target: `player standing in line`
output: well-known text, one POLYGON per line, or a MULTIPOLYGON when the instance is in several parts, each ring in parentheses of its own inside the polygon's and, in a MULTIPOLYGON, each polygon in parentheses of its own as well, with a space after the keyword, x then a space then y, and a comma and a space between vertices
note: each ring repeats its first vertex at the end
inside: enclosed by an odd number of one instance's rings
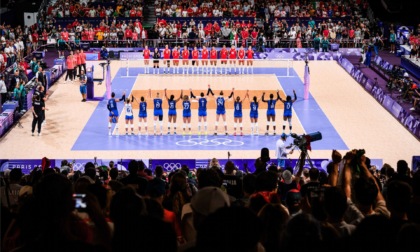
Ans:
POLYGON ((238 59, 239 72, 240 74, 244 74, 245 62, 245 51, 243 47, 242 45, 238 51, 238 57, 239 61, 238 59), (241 67, 242 65, 242 69, 241 67))
MULTIPOLYGON (((208 89, 206 97, 203 92, 200 93, 200 97, 198 100, 199 107, 198 108, 198 135, 201 135, 201 124, 203 120, 204 131, 203 134, 207 135, 207 104, 208 98, 207 98, 210 93, 210 85, 208 85, 208 89)), ((194 99, 196 99, 196 96, 192 93, 192 89, 190 87, 190 97, 194 99)))
MULTIPOLYGON (((251 135, 254 135, 254 131, 257 136, 258 134, 258 111, 259 101, 256 96, 255 95, 250 103, 250 111, 251 129, 251 135)), ((248 96, 249 98, 249 95, 248 96)))
POLYGON ((292 107, 293 103, 297 100, 297 98, 295 90, 293 90, 294 97, 292 100, 291 96, 287 95, 286 100, 282 100, 281 96, 280 99, 280 101, 282 101, 284 105, 283 124, 283 133, 284 133, 286 126, 286 121, 288 121, 289 125, 289 132, 291 135, 292 127, 291 121, 292 119, 292 107))
POLYGON ((124 134, 128 135, 128 129, 130 123, 131 133, 133 136, 134 134, 133 116, 133 111, 132 104, 131 104, 134 100, 134 96, 132 96, 131 100, 131 102, 129 98, 126 99, 125 110, 126 114, 125 115, 125 129, 126 133, 124 134))
POLYGON ((168 102, 168 135, 170 134, 171 124, 172 122, 174 130, 174 134, 176 134, 176 123, 177 115, 176 108, 176 104, 181 98, 182 100, 183 92, 181 89, 181 94, 179 98, 175 100, 174 97, 174 95, 170 95, 169 99, 167 95, 167 90, 166 87, 164 91, 165 93, 165 97, 168 102))
POLYGON ((209 72, 210 74, 210 69, 208 69, 208 63, 209 53, 207 48, 205 47, 207 46, 203 46, 202 53, 202 57, 201 57, 202 59, 203 73, 206 74, 209 72))
MULTIPOLYGON (((211 51, 210 52, 210 66, 213 66, 214 70, 214 74, 217 74, 217 52, 215 48, 216 47, 212 47, 211 51)), ((212 70, 210 67, 210 74, 212 74, 212 70)))
POLYGON ((161 57, 160 53, 159 52, 158 48, 156 48, 154 49, 153 60, 153 74, 157 73, 155 72, 155 68, 157 68, 157 72, 159 75, 159 61, 161 57))
POLYGON ((173 65, 174 67, 172 72, 174 73, 172 74, 179 74, 179 64, 180 52, 176 46, 175 46, 173 50, 172 51, 173 65))
POLYGON ((169 75, 170 67, 170 59, 171 51, 168 47, 168 45, 165 45, 165 49, 163 51, 163 56, 164 60, 163 61, 164 67, 165 67, 166 64, 166 68, 164 68, 164 69, 164 73, 168 73, 169 75))
POLYGON ((227 62, 228 52, 225 45, 223 45, 223 47, 220 52, 221 64, 221 72, 219 73, 223 74, 223 65, 225 65, 225 74, 227 74, 227 62))
MULTIPOLYGON (((162 104, 162 100, 159 96, 159 92, 157 92, 156 98, 153 99, 154 107, 154 135, 156 135, 156 133, 157 121, 159 120, 160 131, 160 135, 162 135, 163 125, 163 115, 162 104)), ((149 98, 151 98, 151 91, 149 88, 149 98)))
POLYGON ((146 75, 147 74, 149 73, 149 64, 150 54, 150 50, 149 50, 147 45, 146 45, 143 51, 144 65, 146 75))
POLYGON ((231 74, 236 73, 236 66, 237 52, 234 45, 232 45, 230 50, 229 51, 229 56, 230 72, 231 74), (232 69, 232 63, 233 65, 233 72, 232 69))
MULTIPOLYGON (((185 135, 185 129, 187 125, 189 129, 189 135, 191 135, 192 134, 191 129, 191 103, 190 103, 188 95, 184 95, 183 98, 183 135, 185 135)), ((182 92, 181 95, 182 97, 182 92)))
POLYGON ((251 46, 249 46, 247 52, 247 72, 249 75, 249 69, 251 69, 251 74, 253 74, 253 63, 254 51, 253 51, 251 46))
MULTIPOLYGON (((226 116, 225 101, 230 99, 233 97, 234 93, 234 88, 232 88, 232 91, 228 98, 226 98, 222 95, 224 94, 222 90, 220 91, 219 95, 216 99, 216 107, 217 105, 216 111, 216 115, 215 130, 214 135, 217 135, 218 125, 219 120, 221 114, 224 124, 225 131, 225 135, 228 135, 227 129, 226 116)), ((212 95, 213 97, 214 95, 214 94, 209 85, 209 90, 212 95)))
POLYGON ((187 47, 188 46, 184 46, 184 48, 182 52, 182 57, 183 61, 182 59, 183 70, 183 74, 188 74, 189 55, 189 51, 187 47))
MULTIPOLYGON (((141 133, 141 125, 142 121, 145 128, 145 135, 147 135, 147 102, 146 102, 144 97, 142 95, 140 98, 139 107, 139 111, 138 118, 139 116, 138 127, 139 132, 138 134, 140 137, 141 133)), ((133 99, 137 101, 137 100, 133 95, 133 99)), ((132 101, 133 103, 133 100, 132 101)))
POLYGON ((266 102, 267 104, 267 123, 265 136, 269 134, 269 129, 270 123, 272 124, 274 133, 272 134, 275 135, 276 135, 275 115, 275 108, 277 100, 280 100, 279 92, 277 89, 277 97, 275 100, 273 94, 270 94, 270 98, 269 100, 265 100, 264 98, 265 92, 263 92, 262 98, 262 102, 266 102))
POLYGON ((236 136, 236 133, 237 125, 239 122, 240 131, 240 135, 243 136, 242 114, 242 106, 243 102, 248 96, 248 89, 247 92, 244 98, 242 99, 238 96, 237 96, 235 101, 234 102, 234 136, 236 136))
POLYGON ((192 70, 192 74, 194 74, 194 69, 198 69, 196 71, 198 75, 199 73, 199 59, 198 61, 199 56, 199 52, 197 48, 198 47, 194 47, 193 51, 192 52, 192 64, 193 68, 192 70))
POLYGON ((111 130, 112 124, 113 122, 115 125, 116 134, 118 137, 119 133, 118 128, 119 130, 118 123, 118 115, 119 117, 117 106, 117 102, 124 101, 125 101, 125 91, 123 94, 121 98, 120 99, 116 99, 115 97, 115 93, 113 91, 111 94, 111 99, 109 99, 107 104, 107 108, 109 111, 109 121, 108 125, 109 135, 110 137, 112 134, 111 130))

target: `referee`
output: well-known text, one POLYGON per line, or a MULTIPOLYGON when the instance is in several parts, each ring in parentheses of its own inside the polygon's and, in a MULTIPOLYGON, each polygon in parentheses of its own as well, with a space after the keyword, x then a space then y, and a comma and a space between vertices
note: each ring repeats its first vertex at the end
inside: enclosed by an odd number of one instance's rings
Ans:
POLYGON ((41 136, 41 127, 43 119, 43 111, 45 108, 43 105, 43 103, 38 95, 34 94, 33 98, 32 99, 32 106, 31 111, 33 115, 32 128, 32 136, 34 136, 35 127, 37 124, 38 128, 38 136, 41 136))
POLYGON ((80 84, 80 92, 82 96, 82 102, 86 102, 87 89, 86 85, 87 81, 87 76, 85 74, 84 70, 80 70, 80 74, 79 78, 80 84))

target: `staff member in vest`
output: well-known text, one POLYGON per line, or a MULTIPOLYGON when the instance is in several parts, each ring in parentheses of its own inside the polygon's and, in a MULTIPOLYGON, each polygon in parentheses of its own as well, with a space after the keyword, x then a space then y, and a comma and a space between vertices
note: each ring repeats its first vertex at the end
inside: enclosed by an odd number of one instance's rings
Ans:
POLYGON ((79 82, 80 80, 80 92, 82 96, 82 102, 86 102, 87 86, 86 87, 87 80, 87 76, 85 74, 84 70, 81 70, 80 73, 79 82))
POLYGON ((38 130, 38 136, 41 136, 41 129, 43 118, 42 113, 43 115, 43 111, 45 108, 42 103, 39 96, 35 94, 32 99, 32 106, 31 111, 33 115, 32 128, 32 136, 34 136, 35 127, 37 124, 38 130))

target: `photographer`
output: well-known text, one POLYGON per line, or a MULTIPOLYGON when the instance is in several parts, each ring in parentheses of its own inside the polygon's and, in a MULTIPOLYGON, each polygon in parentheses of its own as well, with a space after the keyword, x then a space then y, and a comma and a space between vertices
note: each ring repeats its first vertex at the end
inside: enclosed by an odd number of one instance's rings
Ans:
POLYGON ((292 145, 286 146, 286 142, 287 136, 284 132, 276 143, 276 155, 278 162, 278 167, 280 168, 284 168, 286 167, 286 163, 287 155, 293 153, 293 149, 291 150, 292 145))

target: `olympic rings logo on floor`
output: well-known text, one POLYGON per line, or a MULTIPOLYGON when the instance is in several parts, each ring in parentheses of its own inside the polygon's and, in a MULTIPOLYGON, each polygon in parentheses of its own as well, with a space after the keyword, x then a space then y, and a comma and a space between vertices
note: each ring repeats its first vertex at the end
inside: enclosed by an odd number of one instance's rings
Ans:
POLYGON ((181 166, 181 163, 165 163, 161 166, 165 169, 163 170, 170 172, 181 168, 182 164, 181 166))
POLYGON ((232 146, 232 147, 245 145, 244 144, 244 142, 230 139, 228 138, 224 138, 220 137, 220 138, 205 139, 201 138, 192 138, 184 140, 178 141, 177 141, 175 145, 188 147, 189 146, 195 146, 199 145, 201 146, 214 147, 223 145, 226 146, 232 146))

